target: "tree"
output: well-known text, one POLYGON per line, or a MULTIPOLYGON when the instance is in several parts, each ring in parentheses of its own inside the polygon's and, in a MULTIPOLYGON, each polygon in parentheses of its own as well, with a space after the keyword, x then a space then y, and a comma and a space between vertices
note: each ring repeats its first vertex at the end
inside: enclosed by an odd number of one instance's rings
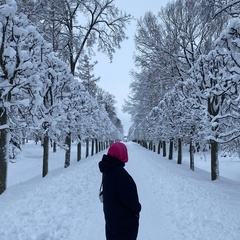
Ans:
POLYGON ((132 115, 133 121, 141 122, 143 118, 141 116, 145 116, 151 111, 152 107, 157 106, 159 101, 163 99, 164 94, 172 88, 179 81, 183 81, 189 77, 191 69, 198 59, 199 55, 209 52, 213 44, 213 40, 222 28, 226 22, 227 17, 224 15, 213 20, 214 10, 216 5, 215 1, 200 1, 186 0, 182 1, 178 0, 167 4, 165 8, 162 8, 157 17, 152 12, 147 12, 144 17, 139 20, 137 26, 137 32, 135 36, 135 44, 137 52, 134 57, 136 66, 140 68, 140 72, 133 72, 133 80, 130 86, 131 90, 131 94, 125 103, 123 110, 132 115), (153 100, 155 98, 154 104, 149 106, 149 101, 153 100))
POLYGON ((14 124, 18 124, 12 113, 21 113, 21 109, 27 107, 29 116, 35 116, 38 107, 37 103, 41 98, 39 95, 39 88, 41 88, 41 83, 39 78, 38 67, 41 66, 41 52, 46 51, 49 47, 33 26, 29 25, 29 21, 22 15, 18 17, 15 15, 17 9, 15 1, 7 1, 8 4, 0 5, 0 28, 1 26, 0 35, 0 133, 1 137, 0 146, 0 194, 6 189, 6 178, 8 154, 8 141, 10 137, 8 129, 10 128, 14 129, 14 124))
MULTIPOLYGON (((52 0, 48 1, 44 0, 40 0, 37 4, 32 4, 36 1, 27 1, 19 0, 20 10, 27 14, 30 19, 35 23, 46 40, 51 42, 55 51, 57 52, 59 57, 69 65, 70 72, 75 76, 77 67, 85 54, 94 54, 96 48, 106 54, 112 59, 115 48, 120 48, 120 43, 127 38, 124 31, 131 18, 131 16, 121 12, 114 5, 112 0, 92 0, 88 1, 78 0, 64 0, 56 1, 52 0), (29 5, 25 6, 27 2, 29 5)), ((75 124, 68 121, 71 119, 74 121, 73 117, 68 119, 67 129, 71 130, 71 126, 75 124)), ((66 137, 70 138, 70 131, 66 137)), ((71 142, 67 138, 66 142, 71 142)), ((70 143, 66 145, 70 147, 70 143)))
POLYGON ((86 55, 85 55, 78 68, 78 73, 75 75, 79 76, 80 79, 85 88, 89 93, 91 96, 96 97, 97 91, 97 83, 100 79, 100 77, 96 78, 92 72, 94 71, 94 68, 97 63, 98 62, 94 62, 92 65, 90 62, 91 59, 86 55))
POLYGON ((57 1, 53 0, 48 1, 44 0, 41 0, 35 5, 30 2, 30 6, 23 6, 24 0, 18 0, 21 6, 21 10, 25 12, 44 34, 45 39, 50 40, 54 47, 54 51, 57 51, 62 60, 67 61, 70 67, 71 72, 74 76, 78 63, 86 52, 93 53, 96 48, 106 54, 112 59, 115 48, 120 48, 120 44, 126 37, 124 30, 131 19, 131 16, 120 12, 118 8, 113 5, 114 0, 91 0, 87 1, 79 0, 61 0, 57 1), (39 14, 36 16, 36 11, 39 14))
POLYGON ((218 155, 218 151, 219 143, 227 143, 239 138, 240 134, 239 128, 240 130, 239 121, 240 117, 239 110, 239 94, 240 86, 239 75, 240 69, 239 54, 240 50, 239 43, 239 33, 240 25, 239 18, 231 20, 227 28, 224 30, 216 41, 215 48, 207 55, 202 57, 196 67, 195 75, 198 81, 198 86, 201 92, 201 96, 207 103, 208 120, 210 124, 208 135, 208 138, 211 144, 211 165, 212 169, 211 172, 212 180, 216 180, 219 176, 218 155))
POLYGON ((96 98, 99 104, 99 105, 103 106, 103 107, 108 115, 109 118, 116 127, 121 134, 123 134, 123 127, 121 121, 117 116, 115 104, 116 104, 116 101, 114 95, 111 94, 98 87, 97 92, 96 98))
MULTIPOLYGON (((151 92, 139 86, 151 86, 152 82, 145 77, 142 82, 133 80, 131 87, 133 92, 124 108, 132 115, 133 123, 131 130, 131 139, 153 140, 158 141, 160 137, 165 140, 174 137, 181 138, 192 146, 196 145, 203 146, 210 143, 211 147, 211 179, 215 181, 219 177, 218 156, 218 147, 222 144, 229 147, 229 143, 235 144, 239 139, 239 74, 240 34, 239 13, 240 1, 205 1, 181 0, 169 3, 159 14, 160 21, 151 13, 146 14, 144 19, 139 21, 139 27, 137 35, 137 48, 140 54, 136 58, 140 71, 139 76, 148 70, 152 74, 156 68, 156 59, 162 58, 158 67, 160 70, 156 78, 162 79, 168 77, 166 86, 171 85, 171 90, 166 92, 159 98, 159 102, 156 106, 145 110, 145 117, 143 113, 145 99, 151 99, 151 92), (230 25, 226 25, 231 16, 230 25), (165 66, 164 62, 169 64, 165 66)), ((192 160, 191 169, 195 168, 192 160)), ((192 151, 190 159, 194 159, 192 151)))

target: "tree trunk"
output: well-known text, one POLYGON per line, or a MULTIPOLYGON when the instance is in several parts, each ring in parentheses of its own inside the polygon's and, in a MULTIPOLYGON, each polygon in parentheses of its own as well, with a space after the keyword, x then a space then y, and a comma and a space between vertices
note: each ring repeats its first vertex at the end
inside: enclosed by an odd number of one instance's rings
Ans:
POLYGON ((144 145, 147 150, 148 147, 147 141, 145 141, 144 139, 144 145))
POLYGON ((94 139, 92 139, 92 143, 91 146, 92 144, 91 149, 91 156, 95 155, 94 154, 94 141, 95 143, 94 139))
POLYGON ((24 145, 25 145, 26 141, 26 132, 24 128, 23 128, 21 132, 22 134, 22 140, 21 144, 24 145))
POLYGON ((219 178, 219 171, 218 154, 218 144, 217 142, 212 140, 211 143, 211 180, 213 181, 219 178))
MULTIPOLYGON (((218 144, 216 141, 212 140, 210 141, 211 149, 211 180, 213 181, 219 178, 219 172, 218 153, 218 144)), ((220 101, 219 96, 213 96, 212 98, 208 98, 208 112, 211 114, 209 115, 214 117, 218 115, 219 114, 220 106, 219 104, 216 108, 216 103, 220 101)), ((212 131, 215 131, 215 137, 217 137, 217 133, 216 133, 218 126, 218 124, 214 127, 212 127, 212 131)), ((218 121, 219 120, 215 120, 215 123, 218 123, 218 121)), ((222 99, 222 96, 221 97, 222 99)))
POLYGON ((57 145, 55 141, 53 143, 53 152, 56 152, 56 147, 57 145))
POLYGON ((172 160, 173 158, 173 139, 170 140, 169 151, 169 158, 167 159, 172 160))
POLYGON ((42 177, 45 177, 47 175, 48 171, 48 167, 49 153, 49 137, 47 131, 44 135, 43 146, 43 162, 42 177))
POLYGON ((81 143, 80 141, 77 145, 77 161, 80 161, 81 159, 81 143))
POLYGON ((98 147, 99 151, 102 151, 102 148, 101 141, 98 141, 98 147))
POLYGON ((166 141, 163 141, 163 157, 166 157, 166 141))
POLYGON ((68 133, 66 137, 65 143, 67 147, 67 149, 65 153, 65 163, 64 167, 66 168, 70 166, 70 157, 71 153, 70 155, 71 151, 71 133, 68 133))
POLYGON ((158 145, 158 149, 157 153, 160 154, 161 146, 161 141, 159 141, 158 145))
POLYGON ((6 125, 3 129, 0 129, 0 194, 2 194, 6 189, 7 171, 8 152, 8 133, 7 129, 6 129, 8 120, 7 115, 6 108, 2 108, 4 107, 0 108, 0 127, 6 125))
POLYGON ((178 159, 177 164, 182 164, 182 139, 180 138, 178 138, 178 159))
POLYGON ((96 155, 99 151, 98 141, 99 140, 95 139, 96 153, 96 155))
POLYGON ((190 143, 190 169, 194 171, 194 150, 193 141, 191 138, 190 143))
POLYGON ((89 155, 89 139, 87 139, 86 142, 86 159, 89 155))

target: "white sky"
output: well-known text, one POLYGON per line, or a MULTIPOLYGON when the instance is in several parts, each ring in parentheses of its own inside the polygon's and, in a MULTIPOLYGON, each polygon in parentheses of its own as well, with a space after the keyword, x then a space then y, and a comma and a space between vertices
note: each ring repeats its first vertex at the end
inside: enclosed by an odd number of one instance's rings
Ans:
MULTIPOLYGON (((126 135, 128 132, 128 130, 131 125, 130 115, 122 112, 122 106, 129 93, 129 86, 131 82, 131 77, 129 74, 130 70, 134 68, 133 57, 134 47, 134 43, 133 38, 136 31, 136 21, 132 21, 131 25, 127 28, 127 35, 129 39, 125 41, 121 44, 121 49, 116 51, 113 57, 113 61, 111 64, 109 59, 104 55, 98 52, 96 58, 98 63, 95 67, 95 77, 101 76, 100 82, 97 84, 102 88, 115 96, 117 103, 117 115, 120 119, 123 125, 125 133, 126 135)), ((151 11, 156 14, 158 13, 162 6, 165 6, 170 0, 115 0, 115 5, 120 9, 126 12, 137 18, 143 17, 146 12, 151 11)))

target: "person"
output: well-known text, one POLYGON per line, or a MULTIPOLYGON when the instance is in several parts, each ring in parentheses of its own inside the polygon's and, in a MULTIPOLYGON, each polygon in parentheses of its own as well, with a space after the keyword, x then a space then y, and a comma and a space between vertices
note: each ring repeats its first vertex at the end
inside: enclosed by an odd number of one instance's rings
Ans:
POLYGON ((103 175, 102 185, 103 193, 103 210, 105 218, 105 232, 107 240, 135 240, 137 239, 139 224, 139 214, 141 210, 141 205, 139 201, 136 184, 130 174, 126 171, 124 167, 128 160, 128 153, 125 144, 118 142, 114 142, 110 147, 106 155, 104 154, 101 161, 99 163, 99 168, 103 175))

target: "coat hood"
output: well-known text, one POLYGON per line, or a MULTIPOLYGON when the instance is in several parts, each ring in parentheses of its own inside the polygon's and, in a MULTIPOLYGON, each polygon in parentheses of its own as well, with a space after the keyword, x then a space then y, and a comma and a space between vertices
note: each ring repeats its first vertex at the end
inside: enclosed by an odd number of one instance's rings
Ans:
POLYGON ((126 165, 118 159, 113 157, 109 155, 103 155, 102 161, 99 162, 99 168, 102 173, 106 173, 110 171, 112 169, 116 167, 123 167, 126 165))

